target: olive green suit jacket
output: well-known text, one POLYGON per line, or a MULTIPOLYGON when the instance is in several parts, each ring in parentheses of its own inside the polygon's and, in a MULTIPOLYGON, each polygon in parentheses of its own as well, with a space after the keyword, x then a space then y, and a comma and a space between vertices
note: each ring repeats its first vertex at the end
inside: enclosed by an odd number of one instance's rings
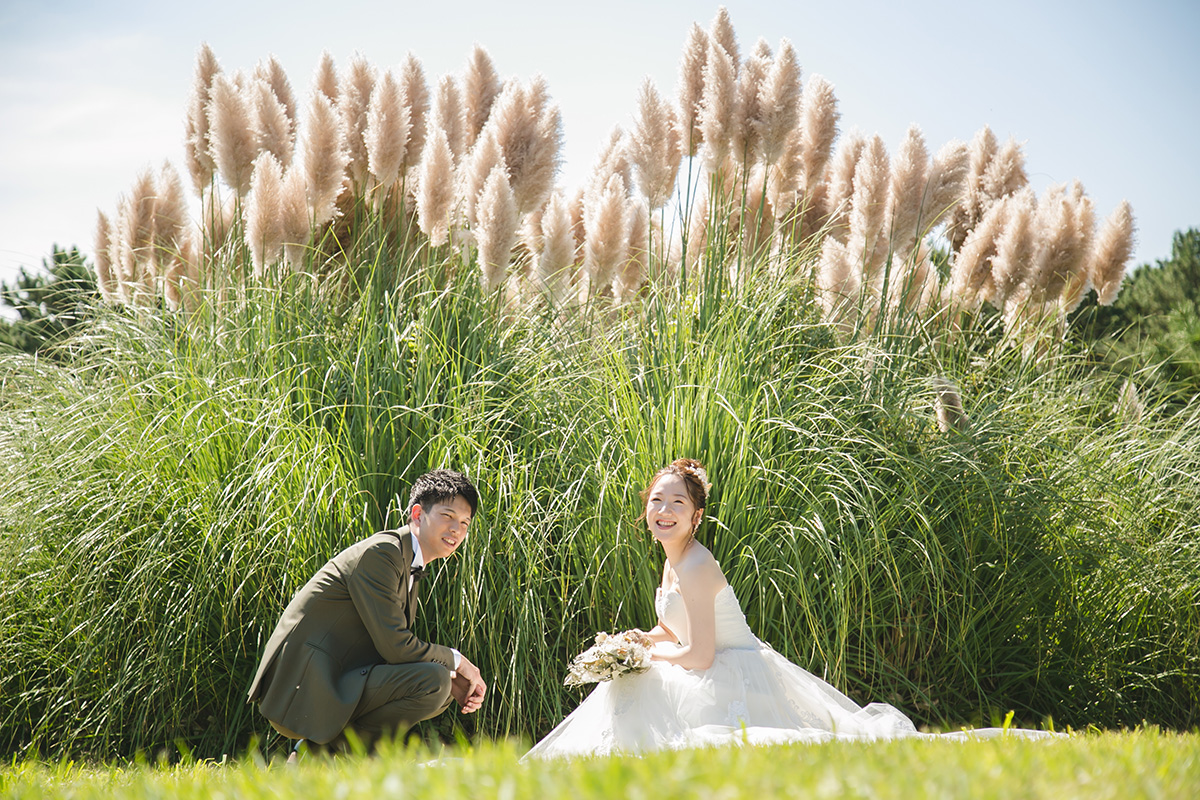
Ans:
POLYGON ((381 531, 345 549, 332 558, 299 590, 283 612, 267 644, 248 694, 248 702, 260 702, 260 712, 284 733, 323 744, 332 740, 347 726, 364 690, 371 666, 434 661, 452 671, 454 664, 451 648, 420 640, 411 630, 415 617, 417 595, 407 587, 413 556, 412 536, 407 527, 396 531, 381 531))

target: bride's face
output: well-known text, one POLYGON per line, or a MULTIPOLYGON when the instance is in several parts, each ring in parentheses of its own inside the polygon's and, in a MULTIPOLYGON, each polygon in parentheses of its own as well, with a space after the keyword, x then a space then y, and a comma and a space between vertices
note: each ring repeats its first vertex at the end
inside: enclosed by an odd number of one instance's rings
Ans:
POLYGON ((703 511, 696 508, 690 497, 684 477, 673 474, 668 474, 659 478, 652 486, 647 499, 645 515, 650 530, 657 540, 664 543, 686 539, 699 523, 703 511))

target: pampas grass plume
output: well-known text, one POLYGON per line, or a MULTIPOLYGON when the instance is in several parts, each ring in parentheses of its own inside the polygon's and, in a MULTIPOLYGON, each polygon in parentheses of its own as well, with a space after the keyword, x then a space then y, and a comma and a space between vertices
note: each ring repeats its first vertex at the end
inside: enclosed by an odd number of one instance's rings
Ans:
POLYGON ((837 135, 840 116, 832 85, 822 75, 814 74, 808 80, 800 100, 801 160, 801 179, 806 190, 811 192, 821 180, 831 156, 837 135))
POLYGON ((803 166, 801 158, 802 132, 799 128, 793 128, 784 139, 779 156, 766 169, 768 183, 767 188, 767 197, 777 221, 789 217, 789 225, 794 227, 797 223, 796 215, 803 209, 797 207, 797 195, 800 185, 803 166))
POLYGON ((950 273, 950 291, 957 305, 969 309, 975 309, 984 301, 992 298, 995 286, 991 268, 991 261, 997 250, 998 241, 1007 224, 1010 204, 1005 201, 992 205, 979 224, 971 231, 955 258, 950 273))
POLYGON ((605 191, 612 174, 620 176, 624 186, 628 187, 632 185, 633 167, 630 151, 629 139, 619 125, 615 126, 598 152, 587 187, 586 193, 589 199, 605 191))
POLYGON ((710 40, 719 46, 729 58, 735 69, 741 60, 739 48, 737 42, 735 30, 726 7, 720 6, 710 25, 709 34, 710 40))
POLYGON ((922 211, 923 222, 927 228, 932 228, 947 216, 962 195, 968 171, 969 161, 969 150, 967 144, 955 138, 943 146, 934 157, 925 189, 922 211))
POLYGON ((998 200, 1008 197, 1024 188, 1031 181, 1025 173, 1025 154, 1015 139, 1009 138, 996 153, 984 171, 979 181, 979 192, 980 210, 986 211, 991 204, 998 200))
POLYGON ((538 257, 535 277, 538 285, 554 308, 561 308, 568 300, 573 276, 576 253, 576 246, 569 206, 556 191, 551 196, 543 213, 541 225, 542 249, 538 257))
POLYGON ((999 149, 986 167, 980 179, 979 185, 984 211, 989 204, 1015 193, 1029 183, 1025 168, 1024 154, 1019 143, 1010 137, 999 149))
POLYGON ((693 23, 685 43, 679 69, 678 101, 680 117, 680 128, 682 136, 682 148, 687 156, 694 156, 703 141, 703 135, 699 122, 704 86, 705 69, 710 44, 708 35, 698 24, 693 23))
POLYGON ((568 209, 571 220, 572 231, 575 242, 575 247, 577 255, 582 249, 587 235, 584 223, 584 210, 587 191, 583 186, 576 190, 568 204, 568 209))
POLYGON ((586 231, 584 250, 584 268, 589 280, 589 292, 593 297, 608 293, 611 286, 615 272, 627 253, 630 224, 625 183, 619 174, 612 174, 603 190, 587 200, 584 209, 584 223, 586 231))
POLYGON ((929 156, 922 133, 918 126, 911 124, 893 162, 888 200, 891 247, 895 260, 902 261, 913 251, 917 242, 928 227, 928 221, 922 218, 921 202, 928 176, 929 156))
POLYGON ((631 302, 635 300, 647 278, 649 259, 649 235, 650 223, 649 208, 643 199, 639 198, 632 201, 628 212, 629 240, 627 256, 617 271, 615 277, 616 298, 622 302, 631 302))
POLYGON ((561 120, 557 107, 550 103, 544 80, 537 75, 527 88, 514 81, 505 87, 494 103, 486 128, 493 131, 508 172, 519 213, 527 214, 544 205, 551 191, 560 164, 561 120))
POLYGON ((460 162, 466 150, 466 125, 461 94, 457 80, 451 74, 439 78, 433 104, 431 129, 442 131, 456 165, 460 162))
POLYGON ((492 106, 502 87, 500 79, 489 54, 482 46, 476 44, 468 60, 463 79, 462 87, 466 136, 465 146, 471 148, 483 130, 491 111, 492 106))
POLYGON ((261 280, 265 277, 267 266, 279 260, 284 240, 283 221, 283 176, 280 164, 270 152, 263 152, 255 161, 251 189, 247 199, 245 214, 246 221, 245 238, 251 253, 255 276, 261 280))
MULTIPOLYGON (((519 282, 531 280, 538 257, 544 247, 542 228, 542 219, 545 212, 544 205, 520 217, 520 225, 513 259, 518 263, 519 267, 517 274, 513 276, 519 282)), ((527 287, 519 286, 522 290, 527 287)))
POLYGON ((195 245, 190 235, 182 242, 177 257, 171 260, 163 277, 163 297, 168 310, 177 311, 187 306, 187 297, 196 291, 197 283, 191 278, 195 271, 195 245))
POLYGON ((345 135, 342 119, 327 96, 321 92, 314 92, 310 103, 303 146, 305 175, 309 206, 314 227, 319 227, 332 220, 337 212, 337 201, 343 190, 343 178, 350 158, 345 143, 345 135))
POLYGON ((737 163, 748 167, 756 162, 760 156, 763 109, 760 105, 760 93, 771 67, 772 57, 769 45, 765 39, 759 38, 751 55, 739 71, 736 83, 736 98, 733 106, 736 116, 731 125, 731 155, 737 163))
POLYGON ((704 93, 702 97, 700 119, 705 163, 711 171, 715 171, 723 165, 730 154, 733 126, 737 120, 736 102, 737 98, 737 81, 735 63, 721 45, 711 39, 704 74, 704 93))
POLYGON ((305 254, 311 235, 311 218, 308 207, 306 178, 303 170, 294 165, 287 169, 283 177, 281 193, 281 230, 285 256, 293 271, 301 271, 305 261, 305 254))
POLYGON ((297 118, 297 105, 291 85, 282 66, 275 55, 270 55, 265 61, 261 61, 255 66, 254 77, 268 84, 277 99, 283 107, 287 116, 294 126, 297 118))
POLYGON ((189 218, 186 194, 181 177, 173 166, 165 161, 159 172, 156 186, 157 194, 154 210, 154 240, 156 255, 160 263, 179 257, 181 246, 186 234, 186 228, 189 218))
POLYGON ((477 203, 489 176, 496 165, 503 165, 503 156, 494 127, 489 126, 477 140, 459 170, 460 174, 458 182, 462 203, 463 214, 468 224, 473 227, 477 220, 477 203))
POLYGON ((322 52, 315 70, 313 82, 314 91, 324 95, 330 103, 336 105, 340 94, 339 80, 334 60, 331 54, 327 50, 322 52))
POLYGON ((1094 203, 1084 192, 1083 187, 1078 181, 1074 181, 1068 195, 1071 202, 1077 236, 1077 255, 1070 267, 1070 272, 1059 299, 1059 305, 1063 312, 1070 314, 1080 305, 1084 296, 1092 287, 1090 276, 1090 255, 1092 251, 1095 234, 1095 220, 1094 203))
POLYGON ((860 283, 854 268, 856 256, 852 254, 847 245, 833 236, 828 236, 823 241, 816 271, 817 287, 817 298, 825 312, 826 318, 841 325, 844 331, 851 323, 851 317, 860 289, 860 283))
POLYGON ((1010 302, 1020 304, 1028 298, 1027 277, 1037 242, 1037 232, 1034 227, 1037 202, 1032 189, 1026 187, 1007 201, 1003 231, 997 240, 991 268, 993 287, 991 304, 1002 311, 1010 302))
POLYGON ((222 179, 240 196, 244 196, 249 189, 254 160, 259 152, 250 113, 244 98, 232 79, 223 73, 218 73, 214 78, 210 103, 208 107, 212 158, 222 179))
POLYGON ((197 52, 193 82, 185 119, 185 135, 184 139, 185 161, 197 195, 201 196, 211 185, 216 167, 211 152, 209 115, 208 111, 213 79, 220 71, 220 66, 208 43, 202 43, 197 52))
POLYGON ((1097 294, 1099 305, 1111 305, 1118 295, 1127 265, 1132 255, 1135 242, 1135 225, 1131 205, 1123 200, 1106 221, 1099 234, 1090 260, 1089 273, 1097 294))
POLYGON ((939 289, 937 271, 931 261, 928 248, 922 243, 914 252, 901 261, 893 262, 893 273, 888 284, 887 301, 890 309, 902 309, 910 313, 918 313, 928 309, 939 295, 939 289))
POLYGON ((129 212, 126 216, 126 241, 139 259, 148 263, 153 256, 153 250, 155 241, 154 228, 158 191, 153 173, 148 168, 139 173, 131 190, 127 205, 129 212))
POLYGON ((409 108, 405 101, 401 84, 392 72, 388 70, 375 85, 368 106, 366 127, 364 134, 368 166, 380 189, 377 201, 382 202, 383 196, 397 180, 408 157, 412 127, 409 108))
POLYGON ((496 164, 489 173, 483 187, 477 206, 478 222, 475 230, 483 288, 487 292, 498 290, 504 286, 513 246, 516 240, 519 220, 516 203, 503 162, 496 164))
POLYGON ((423 151, 427 134, 428 114, 430 105, 429 92, 423 68, 419 60, 411 53, 407 53, 400 70, 402 93, 407 109, 411 127, 407 152, 407 166, 412 167, 417 163, 423 151))
POLYGON ((348 172, 357 192, 361 192, 366 186, 369 169, 369 159, 364 136, 368 125, 368 111, 376 80, 375 69, 360 55, 356 54, 351 60, 346 76, 341 82, 342 86, 341 93, 337 101, 337 107, 342 118, 345 132, 345 146, 349 155, 348 172))
POLYGON ((440 246, 447 242, 455 194, 454 159, 445 131, 435 126, 426 140, 425 148, 416 172, 416 200, 419 229, 429 237, 431 245, 440 246))
POLYGON ((127 198, 122 198, 117 211, 116 219, 113 225, 114 236, 110 242, 110 252, 112 256, 116 286, 117 303, 131 304, 136 294, 135 290, 138 283, 138 268, 126 237, 127 233, 129 208, 127 198))
POLYGON ((682 159, 682 146, 679 124, 673 108, 663 99, 651 80, 647 77, 639 90, 638 109, 630 142, 630 158, 636 174, 638 185, 651 210, 661 208, 673 194, 675 182, 682 159))
POLYGON ((118 220, 118 293, 123 301, 137 305, 149 305, 153 300, 155 278, 154 227, 157 190, 152 172, 148 169, 139 173, 129 194, 121 204, 118 220))
POLYGON ((269 84, 262 80, 257 80, 251 86, 250 93, 253 103, 253 115, 257 149, 257 153, 270 152, 282 166, 290 165, 293 155, 295 140, 295 134, 293 120, 289 115, 284 104, 278 98, 269 84))
POLYGON ((954 383, 941 376, 936 376, 930 380, 935 391, 934 406, 938 428, 944 433, 956 432, 963 433, 970 429, 970 420, 964 410, 960 391, 954 383))
POLYGON ((1034 296, 1037 300, 1049 303, 1057 302, 1064 288, 1075 271, 1076 266, 1086 254, 1082 249, 1081 235, 1071 199, 1065 186, 1058 185, 1048 188, 1039 204, 1038 211, 1039 244, 1033 260, 1031 275, 1034 296))
POLYGON ((115 303, 118 299, 116 277, 113 272, 112 245, 113 230, 109 218, 99 209, 95 235, 95 268, 97 276, 97 287, 103 300, 115 303))
POLYGON ((529 184, 526 192, 529 196, 542 198, 536 205, 543 206, 548 199, 562 162, 561 156, 563 137, 562 116, 559 107, 549 99, 543 78, 539 75, 531 81, 530 94, 536 101, 539 111, 534 152, 530 155, 527 173, 522 179, 529 184))
POLYGON ((864 283, 873 283, 875 278, 887 255, 887 239, 884 228, 887 208, 890 172, 889 159, 886 148, 880 136, 876 135, 866 145, 855 169, 854 186, 849 217, 850 221, 849 253, 853 259, 857 259, 862 266, 864 283))
POLYGON ((776 56, 760 88, 757 104, 759 112, 753 123, 757 128, 762 160, 765 164, 774 164, 782 157, 789 137, 796 128, 799 121, 801 88, 799 63, 794 49, 789 40, 784 39, 776 56))
POLYGON ((997 140, 989 126, 984 126, 973 137, 968 149, 968 169, 961 198, 951 214, 946 234, 950 242, 952 250, 956 252, 962 247, 968 234, 980 221, 985 211, 983 193, 984 176, 990 163, 995 156, 998 148, 997 140))
POLYGON ((858 131, 852 131, 849 135, 841 140, 834 155, 832 164, 826 181, 828 186, 825 197, 826 206, 825 211, 831 235, 843 242, 847 241, 849 233, 847 224, 849 217, 850 203, 854 190, 856 169, 868 142, 858 131))

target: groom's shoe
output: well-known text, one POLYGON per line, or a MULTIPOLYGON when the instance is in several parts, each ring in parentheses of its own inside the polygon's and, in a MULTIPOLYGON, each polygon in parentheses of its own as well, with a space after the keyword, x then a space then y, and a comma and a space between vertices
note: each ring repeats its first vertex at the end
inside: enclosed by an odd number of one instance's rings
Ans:
POLYGON ((301 747, 306 741, 302 739, 298 739, 295 743, 285 762, 290 766, 298 764, 300 757, 300 751, 301 747))

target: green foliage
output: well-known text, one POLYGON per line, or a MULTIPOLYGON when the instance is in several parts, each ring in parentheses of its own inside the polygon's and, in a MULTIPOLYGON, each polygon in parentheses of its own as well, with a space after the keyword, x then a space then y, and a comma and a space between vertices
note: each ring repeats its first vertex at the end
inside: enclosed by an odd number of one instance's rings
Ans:
POLYGON ((1097 306, 1092 294, 1075 314, 1071 323, 1076 335, 1094 346, 1105 361, 1119 371, 1140 372, 1138 383, 1152 383, 1158 392, 1189 397, 1200 393, 1200 228, 1175 233, 1170 258, 1139 268, 1130 275, 1114 303, 1108 307, 1097 306))
POLYGON ((608 800, 614 797, 719 797, 731 800, 757 800, 764 797, 917 799, 959 797, 1003 800, 1075 797, 1120 800, 1190 797, 1200 780, 1200 745, 1196 734, 1174 735, 1146 729, 1133 732, 1079 735, 1052 743, 1011 739, 964 742, 900 741, 674 751, 634 757, 517 764, 521 748, 511 741, 436 754, 422 749, 389 749, 378 758, 312 759, 287 769, 273 763, 268 769, 257 756, 233 763, 186 760, 178 764, 116 764, 109 767, 21 762, 0 771, 0 795, 11 797, 147 800, 164 797, 203 800, 216 796, 255 799, 334 797, 538 798, 542 800, 608 800))
MULTIPOLYGON (((1175 312, 1192 317, 1200 316, 1200 228, 1175 232, 1170 258, 1136 269, 1126 281, 1114 303, 1108 307, 1095 307, 1094 313, 1081 315, 1091 337, 1120 335, 1132 327, 1143 338, 1161 337, 1171 329, 1169 318, 1175 312)), ((1095 295, 1089 295, 1088 304, 1095 306, 1095 295)))
POLYGON ((479 483, 483 503, 469 543, 427 581, 419 633, 468 653, 492 683, 488 703, 470 718, 447 714, 424 727, 425 736, 539 737, 579 702, 578 692, 560 686, 565 663, 597 630, 649 625, 661 557, 638 522, 638 491, 658 466, 683 453, 706 461, 715 484, 704 539, 721 561, 757 635, 861 701, 889 700, 924 723, 990 722, 993 711, 1012 709, 1026 722, 1195 725, 1200 696, 1200 560, 1193 520, 1200 516, 1200 407, 1150 408, 1136 424, 1110 414, 1119 389, 1062 354, 1034 364, 1015 350, 941 341, 911 320, 880 320, 880 334, 844 343, 835 329, 814 321, 807 283, 764 276, 732 287, 718 252, 686 291, 653 289, 636 305, 518 314, 468 280, 448 288, 443 275, 472 269, 445 251, 405 251, 402 243, 361 260, 353 276, 291 274, 277 287, 223 293, 188 318, 152 310, 104 311, 66 346, 63 366, 15 355, 0 361, 0 561, 0 752, 85 753, 107 757, 181 742, 198 756, 237 752, 255 736, 273 745, 277 737, 244 699, 261 647, 288 598, 328 556, 386 523, 415 476, 438 465, 464 469, 479 483), (932 410, 935 374, 958 381, 972 422, 967 435, 939 432, 932 410))
POLYGON ((16 311, 17 319, 0 318, 0 342, 28 353, 37 352, 61 340, 86 317, 89 308, 98 299, 95 278, 78 249, 61 250, 55 245, 50 259, 43 259, 43 271, 32 274, 22 267, 14 284, 0 284, 0 305, 16 311))

